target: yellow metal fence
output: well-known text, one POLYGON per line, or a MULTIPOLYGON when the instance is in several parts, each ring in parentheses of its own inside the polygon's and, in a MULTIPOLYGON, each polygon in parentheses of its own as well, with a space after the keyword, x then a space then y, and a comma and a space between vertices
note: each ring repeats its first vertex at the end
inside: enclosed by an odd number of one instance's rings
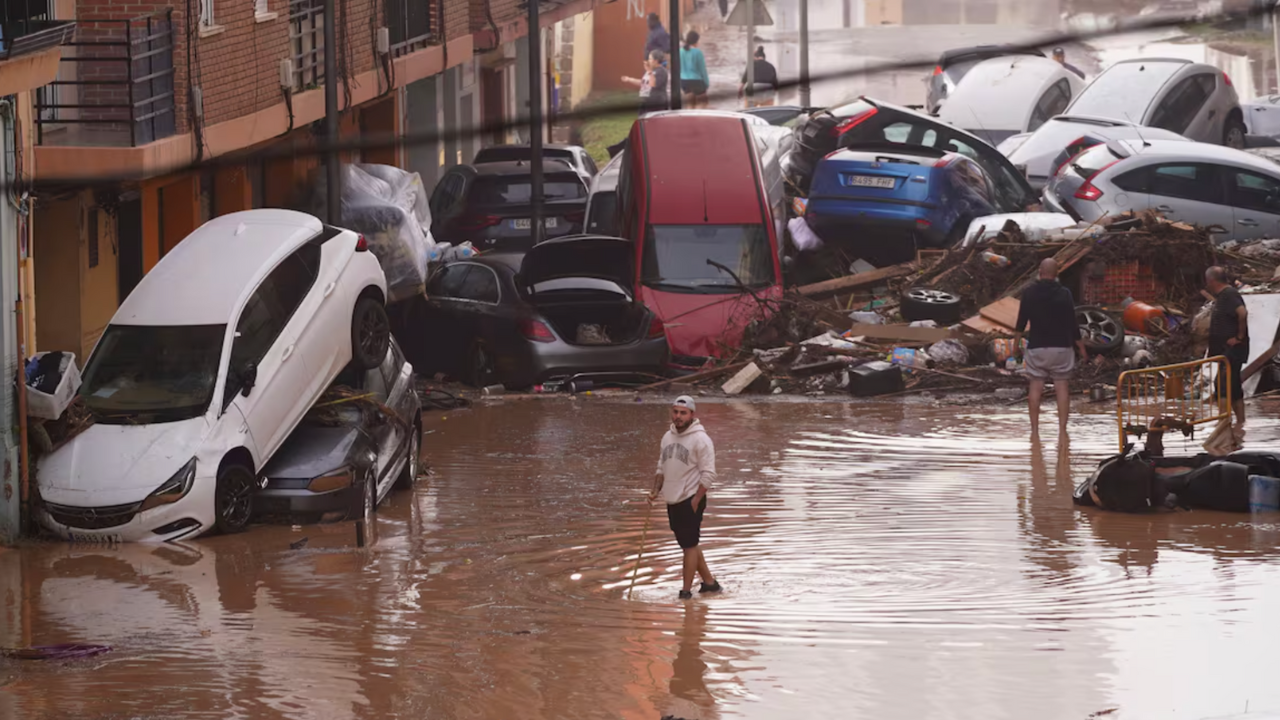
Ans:
POLYGON ((1123 452, 1128 435, 1141 435, 1151 428, 1157 420, 1164 429, 1191 430, 1197 425, 1215 423, 1232 415, 1230 391, 1231 367, 1225 356, 1215 356, 1204 360, 1126 371, 1120 375, 1117 386, 1117 421, 1119 433, 1119 449, 1123 452))

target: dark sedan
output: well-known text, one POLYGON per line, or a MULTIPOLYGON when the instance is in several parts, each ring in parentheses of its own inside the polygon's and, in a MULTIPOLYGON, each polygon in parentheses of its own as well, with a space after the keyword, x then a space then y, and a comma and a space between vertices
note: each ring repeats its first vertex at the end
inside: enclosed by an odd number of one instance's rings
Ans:
POLYGON ((328 521, 362 517, 373 510, 394 486, 409 487, 418 474, 422 436, 420 406, 413 366, 407 362, 394 339, 381 366, 361 373, 349 367, 311 410, 262 471, 263 485, 254 500, 254 512, 260 517, 286 516, 297 519, 328 521))
POLYGON ((545 241, 522 256, 509 253, 485 254, 444 266, 428 281, 426 299, 412 308, 403 321, 409 326, 397 329, 401 338, 415 338, 415 344, 406 346, 419 365, 481 387, 499 383, 513 389, 580 376, 619 381, 652 379, 662 373, 669 355, 664 324, 634 294, 633 246, 626 239, 583 235, 545 241))
MULTIPOLYGON (((431 195, 430 208, 433 220, 432 232, 435 240, 457 245, 470 240, 480 250, 524 251, 533 245, 532 216, 531 162, 517 161, 455 166, 444 174, 431 195)), ((545 159, 543 163, 543 217, 544 237, 556 237, 581 233, 584 225, 587 187, 579 173, 564 160, 545 159)))

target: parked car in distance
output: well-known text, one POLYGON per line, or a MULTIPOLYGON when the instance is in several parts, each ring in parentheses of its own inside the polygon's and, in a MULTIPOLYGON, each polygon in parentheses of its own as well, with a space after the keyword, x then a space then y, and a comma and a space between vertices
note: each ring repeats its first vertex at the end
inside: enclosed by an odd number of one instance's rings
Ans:
MULTIPOLYGON (((543 144, 542 155, 544 159, 562 160, 568 163, 582 178, 584 183, 589 184, 598 171, 595 162, 586 149, 580 146, 555 144, 543 144)), ((499 145, 482 148, 472 161, 472 165, 477 165, 496 162, 530 162, 532 158, 531 145, 527 144, 519 144, 499 145)))
POLYGON ((1241 104, 1242 112, 1247 134, 1250 135, 1275 139, 1280 138, 1280 94, 1273 94, 1241 104))
MULTIPOLYGON (((430 203, 435 240, 457 245, 469 240, 480 250, 524 251, 533 245, 530 162, 521 161, 456 166, 447 171, 432 192, 430 203)), ((543 160, 544 239, 581 233, 584 221, 587 189, 580 175, 561 160, 543 160)))
POLYGON ((315 401, 349 362, 366 369, 379 366, 388 350, 389 324, 383 305, 386 289, 385 275, 363 238, 298 212, 262 209, 230 214, 208 221, 168 252, 127 297, 107 327, 84 368, 81 397, 96 422, 38 464, 42 524, 62 537, 99 541, 165 541, 214 531, 237 532, 250 520, 259 469, 265 466, 315 401))
POLYGON ((1045 205, 1091 223, 1104 216, 1115 217, 1125 212, 1153 209, 1170 219, 1206 227, 1218 226, 1223 231, 1213 233, 1217 241, 1280 237, 1280 165, 1248 152, 1201 143, 1158 141, 1115 141, 1089 149, 1072 159, 1045 187, 1045 205))
POLYGON ((954 88, 937 114, 941 120, 964 129, 994 146, 1013 135, 1036 130, 1050 118, 1062 112, 1086 84, 1077 75, 1052 59, 1032 56, 1012 56, 989 59, 976 64, 954 88))
POLYGON ((640 118, 632 127, 619 176, 619 234, 634 243, 637 294, 666 324, 674 367, 695 368, 738 347, 748 323, 768 316, 768 307, 760 300, 781 296, 781 258, 786 206, 780 159, 780 143, 791 131, 762 123, 759 118, 737 113, 700 111, 693 113, 658 113, 640 118))
POLYGON ((952 91, 970 70, 978 64, 989 59, 1013 55, 1044 56, 1041 51, 1017 48, 1009 45, 984 45, 974 47, 956 48, 943 52, 931 73, 923 79, 927 87, 926 110, 931 114, 936 113, 952 91))
POLYGON ((623 153, 621 153, 611 159, 592 180, 588 197, 585 226, 585 234, 616 236, 617 188, 623 153))
POLYGON ((405 350, 431 372, 443 372, 479 387, 500 383, 512 389, 577 376, 654 378, 664 372, 669 356, 663 322, 636 297, 632 243, 621 238, 582 235, 547 240, 522 255, 507 253, 484 254, 441 267, 429 281, 425 302, 408 312, 409 332, 405 350))
POLYGON ((1113 140, 1186 140, 1182 136, 1164 129, 1137 126, 1127 121, 1106 118, 1060 115, 1049 120, 1033 132, 1009 137, 996 148, 1008 157, 1015 166, 1024 170, 1028 181, 1033 189, 1040 190, 1068 159, 1091 147, 1113 140))
POLYGON ((886 143, 838 151, 819 162, 805 213, 808 224, 825 242, 840 240, 863 259, 879 267, 915 258, 917 249, 947 247, 963 239, 972 219, 995 213, 993 182, 976 162, 958 153, 948 153, 928 147, 886 143))
POLYGON ((803 192, 808 190, 813 170, 820 159, 839 149, 874 143, 892 142, 931 147, 947 152, 957 152, 977 161, 991 178, 995 186, 997 208, 1002 212, 1019 212, 1039 202, 1037 194, 1031 189, 1022 173, 991 145, 970 133, 918 112, 864 97, 850 103, 814 113, 794 128, 795 149, 784 159, 783 167, 789 181, 803 192))
POLYGON ((342 372, 333 386, 308 412, 260 474, 263 481, 254 502, 255 515, 263 518, 281 516, 301 521, 355 519, 374 511, 394 486, 410 487, 418 474, 422 432, 416 374, 393 339, 381 365, 364 371, 351 366, 342 372))
POLYGON ((1173 58, 1142 58, 1118 62, 1102 72, 1082 91, 1065 111, 1065 115, 1115 118, 1136 124, 1164 129, 1195 141, 1218 144, 1239 149, 1244 147, 1246 128, 1236 92, 1228 76, 1214 66, 1173 58))

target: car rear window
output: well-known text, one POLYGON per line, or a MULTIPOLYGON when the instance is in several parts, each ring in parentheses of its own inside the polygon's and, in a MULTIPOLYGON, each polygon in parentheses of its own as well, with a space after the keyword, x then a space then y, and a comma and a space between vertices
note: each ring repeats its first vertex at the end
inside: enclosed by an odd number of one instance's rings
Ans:
MULTIPOLYGON (((528 175, 512 175, 508 176, 488 176, 477 178, 471 191, 470 202, 476 205, 496 205, 529 203, 531 199, 531 181, 528 175)), ((544 175, 543 190, 544 198, 551 201, 584 199, 587 194, 586 188, 576 174, 564 174, 556 173, 544 175)))
MULTIPOLYGON (((477 153, 474 163, 478 164, 482 163, 499 162, 529 161, 532 157, 531 149, 527 147, 496 147, 483 149, 477 153)), ((545 158, 572 160, 574 155, 569 150, 544 148, 541 155, 545 158)))
POLYGON ((1115 65, 1100 75, 1082 92, 1068 109, 1070 115, 1090 115, 1128 120, 1137 123, 1142 123, 1148 108, 1165 83, 1180 69, 1184 67, 1184 63, 1151 61, 1120 63, 1115 65))
POLYGON ((1081 154, 1072 161, 1072 168, 1083 177, 1090 177, 1120 158, 1110 150, 1104 143, 1096 146, 1081 154))

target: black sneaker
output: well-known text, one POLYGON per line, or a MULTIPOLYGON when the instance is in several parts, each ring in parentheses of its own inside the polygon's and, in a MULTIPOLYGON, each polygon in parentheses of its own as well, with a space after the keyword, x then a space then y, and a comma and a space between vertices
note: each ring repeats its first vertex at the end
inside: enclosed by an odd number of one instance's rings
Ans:
POLYGON ((711 593, 720 592, 722 588, 718 581, 711 584, 706 583, 702 583, 700 588, 699 593, 711 593))
POLYGON ((680 590, 678 596, 679 599, 691 599, 693 595, 690 590, 680 590))

